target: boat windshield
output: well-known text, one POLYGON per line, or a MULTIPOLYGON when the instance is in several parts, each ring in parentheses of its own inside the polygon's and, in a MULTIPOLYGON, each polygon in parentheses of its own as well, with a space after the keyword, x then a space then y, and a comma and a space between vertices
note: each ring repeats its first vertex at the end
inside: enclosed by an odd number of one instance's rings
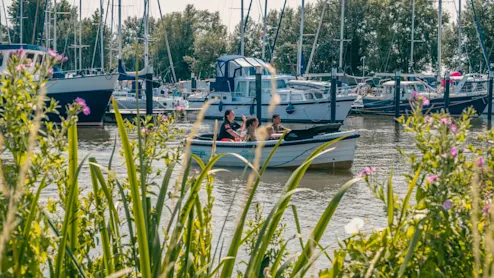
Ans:
POLYGON ((425 85, 421 84, 417 84, 416 87, 416 91, 420 93, 422 92, 426 92, 426 88, 425 85))

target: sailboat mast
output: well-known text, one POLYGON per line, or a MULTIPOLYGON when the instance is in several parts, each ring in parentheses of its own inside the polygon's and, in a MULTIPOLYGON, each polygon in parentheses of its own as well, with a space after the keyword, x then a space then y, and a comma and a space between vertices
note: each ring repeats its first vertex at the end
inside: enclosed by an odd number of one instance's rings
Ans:
POLYGON ((149 1, 147 0, 145 0, 145 7, 144 26, 144 32, 145 30, 144 39, 144 50, 145 54, 144 59, 144 64, 146 71, 147 71, 149 64, 149 54, 148 35, 148 31, 149 33, 148 27, 149 7, 149 1))
POLYGON ((54 18, 53 16, 54 21, 53 26, 54 24, 53 33, 54 31, 53 38, 53 50, 57 51, 57 0, 54 0, 54 18))
POLYGON ((113 36, 114 18, 114 0, 111 0, 111 16, 110 39, 109 60, 109 69, 111 69, 113 60, 113 45, 112 40, 113 36))
POLYGON ((438 5, 438 37, 437 62, 437 80, 440 81, 442 76, 441 72, 442 64, 441 58, 442 58, 441 50, 442 30, 442 0, 439 0, 438 5))
POLYGON ((80 0, 79 5, 79 44, 78 48, 79 52, 79 70, 82 70, 82 0, 80 0))
POLYGON ((297 75, 300 76, 301 76, 302 72, 302 53, 303 41, 304 21, 305 6, 305 2, 306 1, 302 0, 301 10, 300 23, 300 32, 298 44, 297 63, 297 75))
POLYGON ((318 27, 316 33, 313 43, 312 48, 307 66, 306 71, 304 72, 308 73, 312 64, 313 58, 314 55, 317 47, 317 43, 320 32, 320 30, 322 26, 324 16, 326 8, 328 4, 328 0, 327 0, 323 2, 323 7, 319 21, 318 27))
POLYGON ((23 18, 24 20, 23 13, 24 15, 23 10, 23 0, 20 0, 20 44, 23 44, 23 18))
POLYGON ((459 0, 458 23, 458 70, 462 71, 462 63, 461 59, 462 53, 462 2, 463 1, 459 0))
POLYGON ((412 13, 411 32, 411 41, 410 60, 410 72, 412 72, 414 67, 414 42, 415 42, 414 38, 415 20, 415 0, 412 0, 412 13))
POLYGON ((118 59, 122 59, 122 9, 121 0, 118 0, 118 59))
POLYGON ((266 44, 267 26, 267 14, 268 10, 267 8, 268 0, 265 0, 265 4, 264 19, 264 23, 262 41, 262 58, 264 61, 265 57, 265 48, 266 44))
POLYGON ((241 36, 240 41, 241 39, 240 46, 241 44, 240 55, 244 56, 244 30, 245 32, 244 25, 244 2, 245 1, 241 0, 241 21, 240 26, 241 36))
POLYGON ((73 33, 74 45, 74 69, 76 72, 77 68, 77 16, 76 9, 74 6, 73 11, 73 17, 74 29, 73 33))
POLYGON ((100 0, 100 60, 101 70, 104 71, 104 37, 103 32, 104 28, 103 17, 104 10, 103 9, 103 0, 100 0))
POLYGON ((345 0, 341 0, 341 9, 340 28, 340 41, 339 60, 339 69, 342 70, 343 68, 343 53, 344 35, 344 22, 345 4, 345 0))

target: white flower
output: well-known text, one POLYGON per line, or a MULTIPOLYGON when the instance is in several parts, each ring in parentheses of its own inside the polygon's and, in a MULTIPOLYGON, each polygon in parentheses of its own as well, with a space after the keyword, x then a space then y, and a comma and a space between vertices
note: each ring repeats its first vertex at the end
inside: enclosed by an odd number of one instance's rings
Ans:
POLYGON ((363 220, 359 218, 354 218, 343 228, 345 228, 345 232, 348 234, 353 234, 358 233, 360 229, 364 226, 364 220, 363 220))

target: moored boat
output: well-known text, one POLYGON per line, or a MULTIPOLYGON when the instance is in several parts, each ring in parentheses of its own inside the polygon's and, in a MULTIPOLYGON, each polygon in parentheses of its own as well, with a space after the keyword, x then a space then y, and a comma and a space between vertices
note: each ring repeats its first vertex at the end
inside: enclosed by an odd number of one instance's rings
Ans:
MULTIPOLYGON (((352 165, 357 144, 357 140, 360 136, 356 130, 327 133, 319 133, 318 130, 310 131, 294 131, 288 133, 285 137, 269 162, 268 167, 273 168, 294 168, 302 165, 313 152, 323 144, 339 138, 342 139, 328 147, 334 149, 318 157, 311 163, 310 168, 315 169, 349 169, 352 165)), ((216 144, 216 154, 229 153, 235 153, 242 156, 252 163, 254 159, 258 142, 218 142, 216 144)), ((191 153, 200 157, 206 164, 210 158, 213 145, 212 134, 204 134, 195 137, 191 143, 191 153)), ((245 167, 245 163, 239 159, 233 156, 225 156, 218 160, 216 165, 222 167, 245 167)), ((262 150, 261 165, 265 161, 268 156, 277 143, 277 140, 266 140, 262 150)))

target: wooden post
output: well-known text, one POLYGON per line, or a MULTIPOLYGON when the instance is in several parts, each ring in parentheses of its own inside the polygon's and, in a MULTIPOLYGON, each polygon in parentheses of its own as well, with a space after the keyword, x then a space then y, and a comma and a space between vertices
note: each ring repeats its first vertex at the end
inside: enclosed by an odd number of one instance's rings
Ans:
POLYGON ((335 123, 336 121, 336 99, 337 83, 337 79, 336 72, 337 72, 336 68, 332 68, 331 81, 331 110, 331 123, 335 123))
POLYGON ((444 107, 445 111, 448 111, 450 102, 450 75, 449 71, 445 73, 445 85, 444 102, 444 107))
POLYGON ((401 102, 400 98, 401 90, 401 83, 400 85, 401 78, 401 74, 400 72, 396 72, 395 77, 395 118, 399 118, 400 116, 400 106, 401 102))
POLYGON ((258 119, 259 123, 260 126, 262 122, 262 68, 258 66, 256 73, 255 83, 256 85, 256 115, 258 119))

